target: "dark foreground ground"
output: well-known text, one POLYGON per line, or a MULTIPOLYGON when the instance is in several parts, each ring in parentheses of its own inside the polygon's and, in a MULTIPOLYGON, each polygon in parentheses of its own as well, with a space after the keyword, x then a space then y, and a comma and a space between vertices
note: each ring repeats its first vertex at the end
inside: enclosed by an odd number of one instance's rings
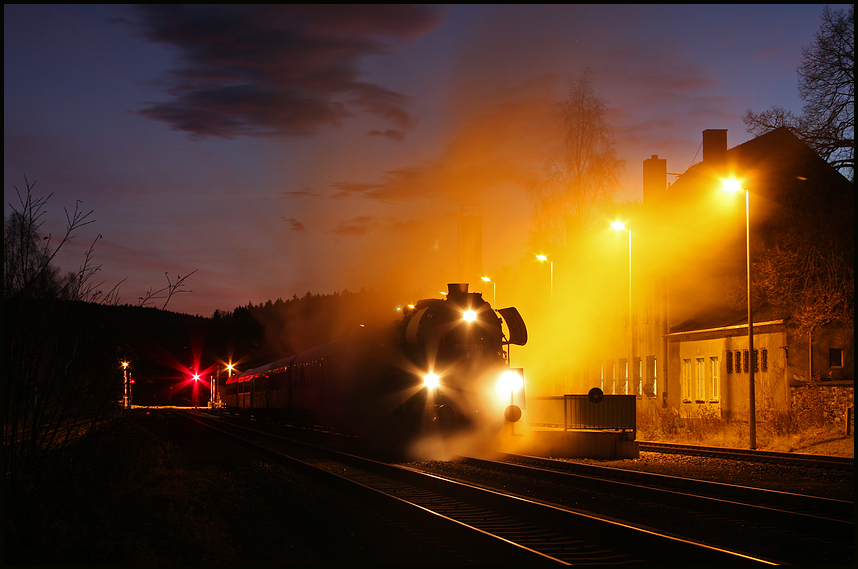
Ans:
MULTIPOLYGON (((451 560, 443 545, 361 509, 355 502, 281 468, 267 465, 260 457, 229 442, 204 436, 183 418, 165 412, 136 410, 134 420, 123 418, 85 454, 89 469, 69 469, 69 475, 50 488, 36 489, 28 501, 34 514, 30 526, 24 527, 4 509, 5 532, 4 557, 5 564, 262 564, 448 564, 451 560)), ((823 481, 830 492, 852 499, 852 474, 823 481)), ((669 456, 664 467, 693 477, 696 462, 669 456)), ((625 466, 640 468, 659 467, 655 453, 647 454, 625 466)), ((771 479, 778 475, 753 468, 753 477, 771 479)), ((709 477, 715 476, 710 460, 705 469, 709 477)), ((805 479, 800 485, 807 490, 815 481, 805 479)))
POLYGON ((395 527, 348 499, 282 468, 266 464, 260 457, 227 441, 204 436, 184 418, 157 411, 140 411, 135 419, 116 427, 116 439, 105 445, 100 457, 101 484, 84 484, 48 524, 36 533, 16 531, 6 516, 5 564, 325 564, 442 564, 446 562, 443 546, 403 528, 395 527), (132 452, 116 453, 115 443, 132 452))

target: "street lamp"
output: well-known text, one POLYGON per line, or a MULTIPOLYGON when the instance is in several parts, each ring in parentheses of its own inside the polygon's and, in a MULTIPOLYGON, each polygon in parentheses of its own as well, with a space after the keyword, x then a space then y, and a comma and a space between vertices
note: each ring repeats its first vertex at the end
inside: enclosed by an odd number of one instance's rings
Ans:
POLYGON ((129 389, 128 374, 127 369, 129 365, 129 361, 122 361, 121 363, 123 370, 123 407, 127 409, 130 404, 129 393, 129 389))
MULTIPOLYGON (((549 261, 550 265, 550 299, 553 303, 553 260, 549 261)), ((536 258, 541 261, 546 261, 549 259, 544 255, 536 255, 536 258)))
POLYGON ((496 282, 492 281, 493 280, 488 277, 484 276, 480 279, 485 282, 492 282, 493 288, 493 299, 492 306, 496 308, 496 282))
POLYGON ((193 377, 194 384, 192 386, 192 404, 196 410, 198 407, 198 396, 199 398, 198 391, 199 386, 200 374, 194 372, 193 377))
POLYGON ((751 264, 750 233, 749 201, 750 195, 748 188, 742 188, 740 182, 732 179, 722 181, 723 186, 726 190, 734 192, 745 191, 746 233, 746 255, 747 289, 748 332, 749 384, 749 427, 750 449, 756 449, 755 392, 754 365, 753 356, 754 352, 753 335, 752 279, 751 264))
POLYGON ((629 279, 629 353, 627 379, 633 378, 633 369, 634 357, 633 359, 634 334, 632 325, 633 319, 632 273, 632 233, 630 229, 625 226, 622 222, 617 221, 610 224, 612 228, 619 231, 628 230, 628 243, 629 279))

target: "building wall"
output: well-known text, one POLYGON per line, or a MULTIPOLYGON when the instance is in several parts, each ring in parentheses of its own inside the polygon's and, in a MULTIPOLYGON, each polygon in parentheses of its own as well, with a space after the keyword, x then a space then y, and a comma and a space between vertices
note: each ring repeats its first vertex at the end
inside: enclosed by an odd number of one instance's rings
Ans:
POLYGON ((854 381, 821 381, 803 385, 796 385, 789 388, 790 393, 791 407, 796 413, 813 412, 813 401, 819 401, 822 415, 821 419, 825 424, 839 427, 846 430, 847 417, 850 412, 854 412, 854 381))
POLYGON ((789 352, 789 372, 788 379, 794 381, 807 381, 811 379, 831 380, 854 379, 854 330, 824 329, 814 334, 812 354, 812 361, 808 357, 808 342, 807 338, 796 337, 791 340, 789 352), (832 350, 836 350, 840 354, 832 354, 832 350))
MULTIPOLYGON (((666 403, 687 417, 714 416, 729 420, 747 420, 749 407, 749 367, 753 362, 748 353, 747 327, 734 328, 677 335, 670 338, 668 346, 668 362, 670 381, 666 387, 666 403)), ((757 354, 755 372, 755 395, 757 409, 787 409, 790 401, 786 370, 787 366, 787 334, 784 325, 755 328, 754 345, 757 354)))

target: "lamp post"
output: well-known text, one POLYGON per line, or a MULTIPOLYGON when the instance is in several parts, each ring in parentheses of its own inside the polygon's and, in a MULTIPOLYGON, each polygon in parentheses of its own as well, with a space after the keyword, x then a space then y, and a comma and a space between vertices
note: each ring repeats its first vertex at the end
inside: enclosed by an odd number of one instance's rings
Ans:
POLYGON ((492 281, 489 277, 482 276, 481 280, 485 282, 492 282, 493 288, 493 299, 492 306, 496 308, 496 282, 492 281))
POLYGON ((130 404, 129 393, 129 389, 128 374, 127 369, 129 365, 129 361, 122 361, 121 363, 123 370, 123 408, 128 409, 130 404))
POLYGON ((553 260, 549 260, 545 255, 536 255, 536 258, 541 261, 549 261, 550 267, 550 301, 553 302, 553 260))
POLYGON ((617 221, 610 224, 613 229, 620 231, 624 230, 628 231, 628 244, 629 284, 628 304, 629 322, 629 353, 627 379, 633 378, 633 368, 634 360, 633 356, 634 348, 633 312, 632 277, 632 233, 630 229, 625 226, 622 222, 617 221))
POLYGON ((753 327, 752 284, 751 260, 749 204, 750 196, 749 188, 742 188, 738 181, 731 179, 721 182, 724 188, 731 192, 745 191, 746 235, 746 256, 747 290, 748 331, 749 385, 749 429, 750 449, 756 449, 755 393, 753 327))

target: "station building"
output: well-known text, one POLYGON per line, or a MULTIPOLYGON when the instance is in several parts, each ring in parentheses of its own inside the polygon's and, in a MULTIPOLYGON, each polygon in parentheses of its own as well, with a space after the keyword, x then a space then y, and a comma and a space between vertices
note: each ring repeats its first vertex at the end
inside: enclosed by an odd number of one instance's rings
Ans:
POLYGON ((754 296, 753 304, 753 352, 749 352, 747 298, 747 247, 749 242, 753 266, 765 260, 765 251, 787 233, 796 247, 812 247, 819 241, 847 239, 854 244, 854 185, 787 129, 779 128, 728 150, 726 129, 703 131, 703 160, 669 183, 666 161, 655 156, 644 162, 644 199, 635 234, 638 260, 631 335, 633 366, 626 366, 629 350, 620 342, 612 368, 619 370, 618 392, 630 390, 643 399, 642 404, 674 409, 682 416, 748 420, 749 408, 749 368, 754 367, 757 414, 789 409, 809 385, 823 392, 830 418, 841 421, 854 399, 854 327, 825 321, 828 298, 815 299, 810 309, 820 311, 819 324, 811 333, 799 328, 787 308, 775 309, 754 296), (738 179, 744 190, 730 203, 721 183, 726 179, 738 179))

